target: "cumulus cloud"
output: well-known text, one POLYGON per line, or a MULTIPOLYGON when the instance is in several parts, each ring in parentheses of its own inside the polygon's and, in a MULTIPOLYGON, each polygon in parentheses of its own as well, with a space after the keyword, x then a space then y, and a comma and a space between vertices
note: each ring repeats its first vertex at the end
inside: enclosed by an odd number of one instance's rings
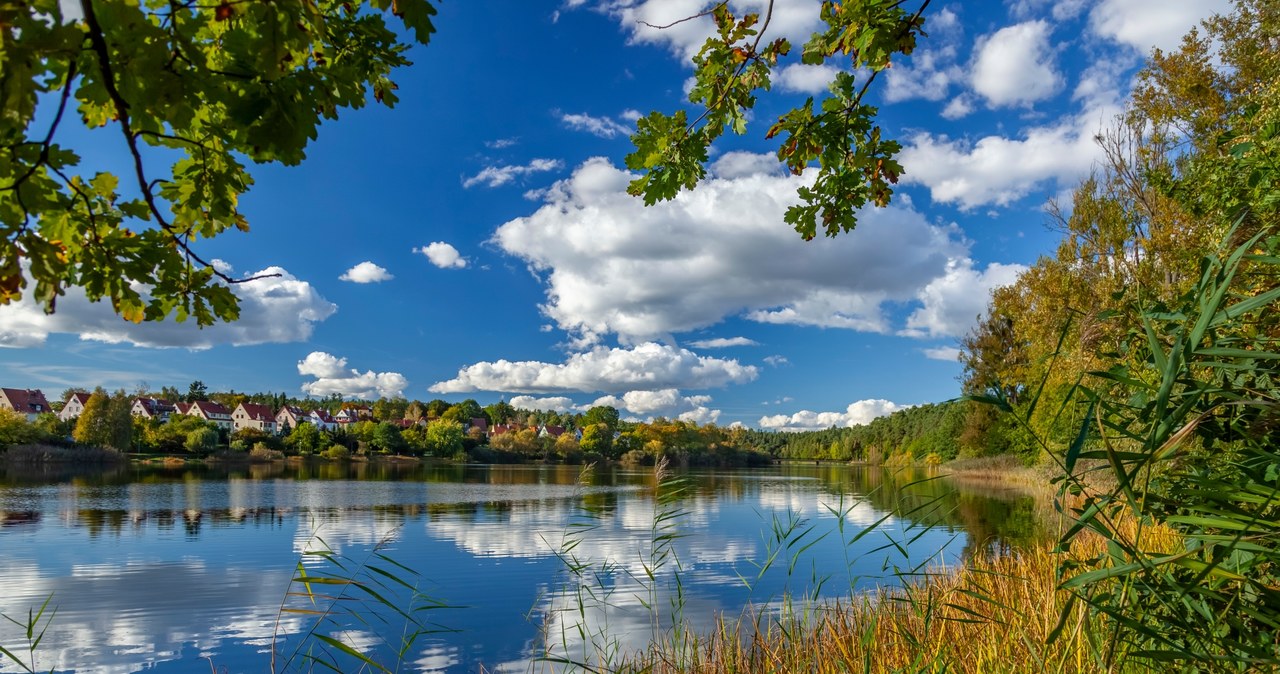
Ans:
POLYGON ((692 347, 708 349, 711 348, 723 348, 741 346, 755 346, 759 343, 749 338, 739 336, 730 338, 714 338, 689 342, 692 347))
POLYGON ((322 397, 336 393, 349 398, 371 399, 400 396, 408 385, 407 379, 399 373, 393 372, 376 373, 372 371, 360 372, 356 369, 347 367, 347 360, 324 352, 314 351, 297 363, 297 371, 304 376, 315 377, 314 381, 304 383, 300 389, 306 394, 322 397))
POLYGON ((463 184, 464 188, 470 188, 477 185, 481 185, 494 188, 508 184, 519 178, 537 173, 553 171, 563 168, 563 162, 557 159, 549 159, 539 158, 523 165, 499 165, 486 167, 475 175, 464 179, 463 184))
POLYGON ((905 168, 904 182, 927 185, 934 201, 955 204, 966 210, 985 205, 1006 205, 1039 189, 1051 193, 1076 182, 1087 173, 1102 153, 1094 138, 1104 126, 1121 111, 1116 105, 1089 106, 1080 114, 1043 126, 1028 128, 1019 139, 988 135, 975 142, 921 133, 910 139, 899 156, 905 168))
POLYGON ((445 269, 456 268, 464 268, 469 264, 467 258, 462 257, 457 249, 447 242, 434 242, 425 246, 413 248, 413 252, 422 254, 428 258, 432 264, 439 268, 445 269))
POLYGON ((571 129, 586 132, 601 138, 609 139, 619 136, 628 136, 632 132, 632 128, 608 117, 600 117, 584 114, 561 114, 561 122, 571 129))
POLYGON ((959 359, 961 352, 957 347, 940 347, 926 348, 922 350, 923 354, 930 359, 951 362, 955 362, 959 359))
POLYGON ((944 108, 940 114, 945 118, 951 120, 963 118, 973 112, 974 108, 973 98, 967 94, 961 94, 952 99, 944 108))
POLYGON ((624 191, 633 176, 600 157, 589 160, 541 196, 547 202, 533 214, 500 225, 491 241, 505 252, 524 260, 547 284, 543 313, 586 345, 612 332, 624 343, 637 343, 711 325, 731 315, 743 315, 755 321, 892 332, 894 328, 882 307, 888 302, 909 302, 930 282, 946 273, 949 261, 967 257, 968 249, 956 227, 935 225, 906 205, 864 210, 856 231, 821 243, 804 242, 782 219, 786 208, 797 201, 796 190, 813 178, 761 173, 707 180, 696 190, 650 207, 624 191))
POLYGON ((817 94, 827 91, 830 84, 839 70, 833 66, 824 64, 820 65, 808 65, 800 63, 791 63, 777 70, 772 76, 772 85, 784 91, 811 94, 817 94))
POLYGON ((1055 56, 1050 40, 1051 29, 1047 21, 1037 20, 1006 27, 980 39, 976 48, 977 54, 971 79, 974 90, 985 98, 990 106, 998 107, 1026 105, 1053 95, 1063 86, 1063 78, 1054 67, 1055 56))
POLYGON ((1201 21, 1215 14, 1224 14, 1230 11, 1231 5, 1230 0, 1100 0, 1091 11, 1089 17, 1090 31, 1099 36, 1133 47, 1144 55, 1154 47, 1167 51, 1177 47, 1182 37, 1201 21))
POLYGON ((429 390, 438 393, 453 393, 479 391, 500 391, 526 393, 543 393, 572 391, 614 393, 631 390, 656 390, 666 388, 708 388, 750 382, 758 376, 758 368, 733 360, 700 356, 686 349, 653 343, 644 343, 631 348, 611 348, 599 347, 587 352, 570 355, 564 363, 549 363, 537 361, 509 361, 479 362, 460 369, 455 378, 433 384, 429 390))
POLYGON ((779 367, 783 365, 789 364, 789 360, 785 356, 779 355, 772 355, 764 358, 763 361, 767 364, 773 367, 779 367))
POLYGON ((370 261, 364 261, 352 267, 339 277, 340 280, 363 284, 380 282, 390 280, 394 278, 386 269, 370 261))
POLYGON ((978 271, 969 260, 952 262, 944 276, 934 280, 921 291, 920 296, 923 306, 914 311, 907 319, 907 325, 901 334, 919 337, 943 337, 964 335, 974 324, 977 316, 985 312, 987 303, 994 289, 1012 284, 1025 269, 1024 265, 992 263, 984 270, 978 271))
POLYGON ((876 418, 910 407, 909 405, 900 405, 884 399, 868 399, 852 403, 842 412, 815 412, 803 410, 790 415, 785 414, 760 417, 759 424, 762 428, 783 431, 797 432, 824 429, 834 427, 849 427, 866 424, 876 418))
POLYGON ((684 396, 678 389, 670 388, 659 390, 645 390, 629 391, 621 396, 605 396, 594 401, 591 406, 611 406, 644 417, 653 417, 660 416, 694 422, 699 424, 714 423, 720 417, 721 411, 707 407, 713 397, 706 395, 684 396))
POLYGON ((579 410, 572 399, 564 396, 547 397, 515 396, 508 401, 514 408, 537 411, 551 411, 562 413, 579 410))
MULTIPOLYGON (((50 334, 75 334, 83 340, 149 347, 173 347, 204 349, 219 345, 246 345, 305 341, 310 338, 315 323, 325 320, 337 310, 337 306, 322 297, 310 283, 298 279, 283 268, 269 267, 251 275, 279 274, 279 276, 234 285, 230 287, 240 300, 240 318, 234 322, 217 324, 201 329, 191 320, 180 323, 170 319, 158 322, 130 323, 116 315, 108 302, 90 302, 81 289, 73 287, 58 301, 56 314, 48 315, 30 298, 30 291, 19 301, 0 307, 0 347, 22 348, 42 346, 50 334)), ((136 283, 134 288, 146 298, 146 288, 136 283)))
POLYGON ((782 166, 775 155, 742 151, 731 151, 724 154, 711 164, 710 169, 711 176, 721 179, 732 179, 758 175, 781 174, 782 166))

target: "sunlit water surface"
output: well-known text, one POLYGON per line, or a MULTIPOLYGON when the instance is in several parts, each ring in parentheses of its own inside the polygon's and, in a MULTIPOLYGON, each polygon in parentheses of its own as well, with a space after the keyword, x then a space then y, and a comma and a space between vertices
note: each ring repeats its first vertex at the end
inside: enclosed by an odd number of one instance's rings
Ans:
MULTIPOLYGON (((51 596, 57 611, 36 654, 37 670, 104 672, 268 671, 284 667, 290 655, 319 644, 303 638, 318 618, 280 610, 301 561, 311 574, 335 570, 309 551, 324 549, 395 573, 441 607, 417 614, 432 627, 405 651, 401 672, 543 671, 547 656, 587 661, 642 647, 679 617, 695 628, 707 628, 716 615, 773 610, 787 597, 844 597, 899 580, 896 573, 956 564, 966 556, 1021 544, 1038 535, 1031 498, 960 490, 944 479, 864 467, 788 465, 765 469, 687 472, 685 490, 669 503, 656 501, 652 469, 599 468, 586 479, 572 466, 417 466, 324 464, 196 470, 123 469, 83 474, 0 471, 0 613, 23 619, 51 596), (417 577, 369 554, 376 549, 417 577), (858 532, 874 524, 876 530, 855 540, 858 532)), ((369 607, 367 623, 324 624, 318 631, 389 662, 403 626, 369 607)), ((0 628, 0 644, 26 658, 22 631, 6 621, 0 628)), ((378 591, 401 606, 410 606, 408 591, 379 576, 390 589, 378 591)), ((306 661, 294 659, 288 669, 306 669, 306 661)), ((0 671, 21 671, 10 661, 0 671)))

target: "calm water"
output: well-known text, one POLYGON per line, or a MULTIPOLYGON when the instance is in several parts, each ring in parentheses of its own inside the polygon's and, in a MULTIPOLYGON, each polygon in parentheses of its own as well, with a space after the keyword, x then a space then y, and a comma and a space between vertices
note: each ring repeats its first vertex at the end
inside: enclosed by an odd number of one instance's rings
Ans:
MULTIPOLYGON (((90 474, 0 472, 0 613, 24 616, 51 594, 58 609, 36 662, 45 671, 135 672, 269 671, 273 630, 278 654, 295 651, 315 618, 279 610, 301 558, 312 573, 324 570, 323 560, 302 553, 325 545, 350 559, 368 559, 373 546, 418 573, 419 591, 450 606, 421 613, 441 630, 419 638, 408 652, 403 672, 541 671, 545 653, 581 658, 585 644, 625 649, 642 646, 678 612, 695 626, 706 626, 716 613, 736 615, 746 607, 769 611, 784 595, 838 597, 896 581, 894 570, 955 563, 970 554, 1025 542, 1038 535, 1031 498, 957 490, 949 481, 861 467, 794 465, 756 470, 691 472, 672 519, 659 519, 652 471, 608 468, 595 471, 584 487, 577 467, 331 465, 257 466, 235 470, 165 470, 132 468, 90 474), (654 520, 675 523, 681 536, 669 540, 669 554, 659 567, 654 544, 654 520), (876 531, 850 543, 859 530, 878 522, 876 531), (833 511, 845 511, 843 534, 833 511), (682 590, 674 590, 678 567, 682 590)), ((372 625, 325 626, 321 631, 387 658, 381 638, 399 639, 401 626, 374 621, 372 625)), ((0 624, 0 644, 14 650, 22 644, 18 629, 0 624)))

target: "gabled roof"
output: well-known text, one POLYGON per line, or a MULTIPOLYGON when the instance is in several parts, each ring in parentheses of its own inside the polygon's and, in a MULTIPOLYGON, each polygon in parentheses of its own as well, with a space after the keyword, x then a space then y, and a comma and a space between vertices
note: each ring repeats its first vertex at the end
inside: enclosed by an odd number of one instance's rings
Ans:
POLYGON ((16 412, 27 414, 32 414, 51 411, 49 405, 43 393, 37 389, 14 389, 4 388, 0 390, 16 412))
POLYGON ((178 403, 176 408, 175 404, 166 400, 151 398, 137 398, 134 405, 141 404, 149 414, 154 415, 173 412, 176 409, 185 414, 185 410, 189 408, 185 403, 178 403))
POLYGON ((306 416, 306 414, 300 407, 287 405, 281 408, 278 414, 282 414, 287 412, 293 416, 298 417, 306 416))
POLYGON ((77 400, 82 405, 86 404, 91 394, 84 392, 73 392, 67 399, 65 402, 69 403, 73 400, 77 400))
POLYGON ((565 432, 565 428, 561 426, 544 425, 542 430, 553 437, 558 437, 565 432))
POLYGON ((310 416, 320 420, 321 422, 328 423, 336 423, 330 414, 326 410, 319 409, 311 411, 310 416))
POLYGON ((241 403, 238 407, 243 409, 246 414, 250 419, 258 421, 274 421, 275 415, 269 405, 250 403, 241 403))
POLYGON ((218 415, 223 415, 230 416, 231 411, 219 403, 212 401, 198 401, 191 403, 191 406, 199 410, 207 416, 218 415))

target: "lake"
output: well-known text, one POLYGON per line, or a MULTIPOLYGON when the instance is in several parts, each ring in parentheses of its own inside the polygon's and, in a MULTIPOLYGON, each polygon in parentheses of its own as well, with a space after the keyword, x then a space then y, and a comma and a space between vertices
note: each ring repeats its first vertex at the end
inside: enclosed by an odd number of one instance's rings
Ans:
MULTIPOLYGON (((354 586, 312 583, 312 593, 344 596, 337 603, 306 596, 295 575, 335 573, 335 559, 392 605, 430 609, 411 613, 429 628, 405 650, 402 672, 542 671, 547 656, 584 661, 642 646, 677 619, 706 629, 716 615, 777 610, 787 598, 837 598, 900 582, 901 574, 958 564, 969 555, 998 553, 1044 536, 1033 499, 1022 494, 968 489, 927 473, 856 466, 793 464, 760 469, 677 471, 678 483, 657 484, 653 469, 606 467, 580 474, 580 467, 317 463, 169 469, 129 466, 103 471, 0 468, 0 612, 21 619, 51 596, 57 611, 37 652, 37 669, 94 672, 270 671, 274 641, 277 669, 306 669, 305 649, 333 648, 307 633, 323 616, 280 608, 320 612, 338 606, 315 631, 387 662, 403 633, 403 619, 354 586)), ((22 630, 0 624, 0 644, 26 658, 22 630)), ((21 671, 6 660, 0 671, 21 671)))

